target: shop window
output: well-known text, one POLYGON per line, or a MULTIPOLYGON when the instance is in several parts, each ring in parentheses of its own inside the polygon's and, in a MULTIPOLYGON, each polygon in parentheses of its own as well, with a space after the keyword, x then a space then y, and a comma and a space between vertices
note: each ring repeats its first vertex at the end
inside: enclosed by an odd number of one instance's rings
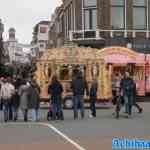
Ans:
POLYGON ((146 0, 133 0, 133 29, 142 30, 146 29, 146 21, 147 15, 146 17, 147 12, 146 14, 147 9, 146 0))
POLYGON ((125 20, 124 22, 125 18, 125 13, 124 15, 125 9, 125 4, 124 0, 111 0, 111 23, 112 29, 123 29, 125 25, 125 20))

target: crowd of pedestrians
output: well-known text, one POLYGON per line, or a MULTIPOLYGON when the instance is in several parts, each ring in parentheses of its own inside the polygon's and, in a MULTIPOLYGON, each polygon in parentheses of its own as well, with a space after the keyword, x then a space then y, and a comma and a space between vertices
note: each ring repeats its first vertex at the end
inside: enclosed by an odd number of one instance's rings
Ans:
MULTIPOLYGON (((5 78, 1 77, 0 80, 0 111, 3 112, 5 122, 10 121, 17 121, 18 119, 19 110, 22 111, 23 119, 26 123, 28 120, 28 116, 29 110, 31 113, 32 121, 36 121, 40 120, 39 112, 40 104, 40 88, 34 79, 29 80, 25 80, 20 78, 13 78, 13 79, 9 77, 5 78)), ((84 119, 85 115, 84 102, 84 98, 85 94, 90 100, 90 111, 89 118, 96 117, 96 106, 97 94, 98 84, 96 79, 94 78, 89 88, 87 82, 79 70, 75 76, 74 76, 70 85, 73 95, 73 106, 74 120, 78 119, 78 112, 80 109, 81 118, 84 119)), ((116 75, 112 83, 113 104, 117 104, 118 97, 120 97, 121 103, 120 101, 121 106, 125 106, 125 113, 127 113, 128 117, 132 115, 132 106, 136 106, 140 114, 142 109, 136 102, 136 84, 130 76, 128 72, 125 72, 124 76, 116 75)), ((58 79, 56 75, 52 77, 52 78, 50 83, 48 87, 48 93, 50 96, 50 105, 47 117, 53 120, 64 120, 64 116, 63 111, 62 102, 63 87, 61 83, 58 79)))
POLYGON ((18 113, 20 109, 22 113, 24 118, 25 123, 27 120, 28 122, 28 111, 31 110, 32 112, 32 119, 33 121, 37 121, 38 119, 38 112, 40 101, 40 89, 39 87, 34 80, 32 80, 30 81, 19 78, 13 78, 13 79, 9 77, 5 78, 1 77, 3 78, 0 78, 0 111, 4 112, 3 113, 4 119, 5 122, 10 121, 17 121, 18 119, 18 113))

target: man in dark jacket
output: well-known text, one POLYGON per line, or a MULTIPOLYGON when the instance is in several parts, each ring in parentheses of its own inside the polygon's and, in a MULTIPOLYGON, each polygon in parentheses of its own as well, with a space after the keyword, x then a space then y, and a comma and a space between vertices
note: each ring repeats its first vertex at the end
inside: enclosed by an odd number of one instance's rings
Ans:
POLYGON ((83 120, 84 116, 84 93, 86 89, 86 93, 88 97, 89 96, 89 92, 87 82, 84 80, 81 72, 80 72, 75 76, 77 77, 73 78, 71 85, 71 86, 73 93, 74 99, 73 97, 74 101, 73 99, 74 103, 74 119, 77 119, 78 117, 78 108, 80 108, 81 113, 81 117, 83 120))
POLYGON ((123 97, 125 101, 125 110, 128 115, 128 117, 130 117, 132 113, 133 98, 134 94, 134 82, 132 78, 130 76, 128 72, 125 72, 125 76, 124 77, 121 81, 121 85, 120 86, 123 93, 123 97))

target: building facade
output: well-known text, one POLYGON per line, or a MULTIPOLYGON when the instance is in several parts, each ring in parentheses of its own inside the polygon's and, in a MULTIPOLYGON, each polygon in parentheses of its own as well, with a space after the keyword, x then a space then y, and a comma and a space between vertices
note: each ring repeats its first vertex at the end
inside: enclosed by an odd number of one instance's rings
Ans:
POLYGON ((35 50, 38 56, 38 52, 39 53, 45 52, 44 51, 48 46, 48 38, 49 28, 50 22, 48 21, 43 21, 39 22, 38 24, 36 24, 34 28, 32 41, 31 43, 32 47, 32 51, 33 51, 35 50))
POLYGON ((0 20, 0 64, 6 63, 5 62, 5 58, 6 54, 4 50, 3 36, 4 28, 4 23, 3 25, 1 18, 0 20))
POLYGON ((50 27, 49 32, 49 43, 51 43, 53 47, 57 47, 63 45, 67 41, 72 41, 76 43, 80 46, 88 46, 93 47, 100 48, 108 46, 127 46, 138 51, 142 52, 149 53, 150 47, 150 0, 63 0, 61 6, 57 8, 54 14, 54 18, 50 27))
POLYGON ((4 46, 5 50, 7 53, 9 57, 9 61, 6 62, 11 64, 14 63, 23 64, 30 63, 30 56, 32 56, 31 53, 30 48, 31 50, 31 46, 29 45, 19 43, 17 39, 16 38, 16 30, 14 28, 10 28, 9 31, 9 37, 7 41, 5 43, 4 41, 4 46))

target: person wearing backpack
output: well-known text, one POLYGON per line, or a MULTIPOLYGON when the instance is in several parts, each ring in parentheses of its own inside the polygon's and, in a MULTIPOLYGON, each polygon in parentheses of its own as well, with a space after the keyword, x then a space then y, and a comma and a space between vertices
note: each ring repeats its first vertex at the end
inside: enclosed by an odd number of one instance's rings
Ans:
POLYGON ((132 78, 130 76, 129 72, 125 72, 125 76, 124 77, 121 81, 121 85, 120 83, 121 90, 123 94, 123 96, 125 103, 125 112, 129 115, 127 116, 128 118, 131 117, 132 113, 133 98, 134 96, 134 82, 132 78))

